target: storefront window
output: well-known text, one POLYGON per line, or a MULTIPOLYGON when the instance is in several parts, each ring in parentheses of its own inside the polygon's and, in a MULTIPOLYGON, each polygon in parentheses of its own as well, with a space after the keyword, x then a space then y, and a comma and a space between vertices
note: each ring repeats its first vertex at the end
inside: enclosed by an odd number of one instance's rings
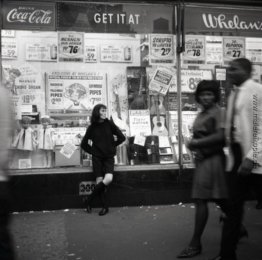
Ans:
POLYGON ((108 115, 123 132, 127 138, 126 142, 118 147, 115 159, 116 165, 129 165, 176 164, 178 152, 176 74, 176 41, 174 29, 174 6, 164 5, 73 3, 67 2, 63 3, 23 2, 3 1, 3 27, 1 31, 2 75, 3 86, 9 89, 14 108, 14 115, 17 123, 10 145, 13 155, 9 165, 11 169, 46 168, 65 166, 91 166, 91 156, 80 150, 80 142, 88 126, 92 108, 100 102, 108 106, 108 115))
MULTIPOLYGON (((196 105, 193 94, 198 82, 203 79, 214 79, 220 81, 221 99, 221 106, 226 108, 226 103, 227 97, 232 87, 226 80, 226 69, 230 61, 237 58, 245 57, 249 59, 253 62, 253 79, 261 83, 262 46, 261 27, 262 23, 261 16, 261 10, 257 9, 238 8, 230 6, 224 7, 219 6, 197 5, 185 5, 185 12, 184 30, 185 34, 185 50, 181 56, 181 87, 182 117, 182 134, 185 139, 191 136, 192 123, 197 114, 199 109, 196 105)), ((182 149, 184 164, 192 164, 193 160, 193 154, 183 145, 182 149)))

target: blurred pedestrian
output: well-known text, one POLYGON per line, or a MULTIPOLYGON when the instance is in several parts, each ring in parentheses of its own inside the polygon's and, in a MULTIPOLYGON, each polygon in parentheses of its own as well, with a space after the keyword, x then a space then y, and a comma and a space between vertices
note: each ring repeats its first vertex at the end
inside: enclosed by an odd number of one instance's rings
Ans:
POLYGON ((244 202, 247 197, 247 192, 256 181, 262 174, 262 86, 251 79, 252 69, 252 64, 247 58, 239 58, 230 62, 227 72, 227 80, 235 87, 229 97, 227 110, 226 123, 226 139, 229 150, 228 155, 227 166, 229 181, 228 180, 229 194, 228 204, 226 208, 226 217, 224 221, 219 255, 212 260, 237 260, 236 250, 241 230, 241 226, 244 210, 244 202))
POLYGON ((4 87, 0 85, 0 260, 11 260, 15 259, 13 245, 11 236, 9 228, 10 220, 10 213, 11 207, 9 185, 8 169, 9 153, 9 149, 10 142, 7 141, 11 138, 13 128, 12 119, 12 112, 10 103, 8 93, 4 87))
POLYGON ((93 109, 91 117, 91 125, 88 127, 81 143, 81 146, 83 150, 92 155, 93 172, 96 178, 96 185, 90 196, 88 198, 86 202, 86 209, 88 213, 91 213, 92 203, 93 199, 97 196, 100 196, 102 203, 102 208, 98 215, 103 216, 109 212, 105 190, 109 186, 113 179, 114 165, 114 157, 116 153, 116 147, 125 141, 125 137, 119 128, 112 121, 107 119, 107 107, 102 104, 97 104, 93 109))
POLYGON ((201 238, 208 219, 208 201, 214 201, 221 205, 227 197, 227 189, 225 173, 225 156, 223 151, 224 141, 224 136, 223 111, 218 105, 220 98, 219 82, 212 80, 202 80, 198 85, 195 94, 196 102, 201 106, 202 110, 198 115, 193 124, 193 135, 191 140, 186 142, 186 146, 194 152, 196 166, 194 174, 192 193, 192 197, 195 201, 195 225, 193 235, 189 244, 176 258, 187 258, 194 257, 202 252, 201 238))

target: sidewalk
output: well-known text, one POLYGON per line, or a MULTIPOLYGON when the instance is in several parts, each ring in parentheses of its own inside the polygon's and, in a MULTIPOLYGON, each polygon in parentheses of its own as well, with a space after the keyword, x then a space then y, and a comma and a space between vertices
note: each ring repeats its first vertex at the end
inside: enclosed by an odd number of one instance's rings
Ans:
MULTIPOLYGON (((42 212, 29 212, 13 213, 11 227, 18 260, 141 260, 167 260, 176 259, 176 255, 186 246, 190 239, 193 231, 194 209, 193 204, 178 205, 150 206, 111 208, 108 215, 101 217, 97 215, 99 209, 94 208, 92 214, 87 214, 81 209, 76 209, 42 212)), ((245 225, 249 232, 249 238, 244 238, 241 242, 238 250, 239 260, 262 260, 261 240, 262 236, 262 211, 254 209, 255 201, 246 203, 245 225)), ((220 211, 214 204, 209 204, 210 214, 208 222, 203 238, 203 253, 192 260, 205 260, 218 254, 221 226, 218 222, 220 211)))

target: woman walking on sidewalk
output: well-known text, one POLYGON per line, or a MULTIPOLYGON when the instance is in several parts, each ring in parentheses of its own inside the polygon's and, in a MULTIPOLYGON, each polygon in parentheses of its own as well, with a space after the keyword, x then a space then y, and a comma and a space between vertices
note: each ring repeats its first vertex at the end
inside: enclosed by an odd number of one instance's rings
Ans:
POLYGON ((84 137, 81 143, 81 148, 88 153, 92 155, 93 172, 96 178, 96 184, 95 188, 91 194, 88 198, 86 202, 86 209, 88 213, 91 213, 93 199, 99 195, 102 202, 102 208, 98 215, 102 216, 107 214, 109 210, 106 200, 106 195, 105 193, 106 189, 113 180, 114 164, 114 157, 116 153, 116 147, 125 141, 125 137, 119 128, 115 125, 113 121, 107 119, 107 107, 102 104, 97 104, 93 109, 91 117, 91 125, 87 129, 84 137))
POLYGON ((186 143, 187 147, 195 152, 195 158, 196 168, 194 174, 192 193, 192 197, 195 201, 196 210, 195 213, 195 226, 192 238, 189 244, 176 258, 187 258, 194 257, 202 252, 201 238, 208 219, 208 201, 214 201, 222 205, 223 200, 227 198, 227 194, 225 170, 225 159, 223 150, 224 142, 224 133, 222 119, 223 117, 222 112, 217 103, 218 103, 220 98, 219 91, 219 85, 217 81, 211 80, 203 80, 198 85, 195 94, 196 102, 201 105, 202 110, 198 115, 193 126, 193 138, 186 143))

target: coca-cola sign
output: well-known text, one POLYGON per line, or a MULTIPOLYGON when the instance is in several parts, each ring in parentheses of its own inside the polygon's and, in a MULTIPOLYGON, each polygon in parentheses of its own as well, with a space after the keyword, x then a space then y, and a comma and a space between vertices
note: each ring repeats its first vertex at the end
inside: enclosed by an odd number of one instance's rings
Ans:
POLYGON ((36 3, 28 2, 24 3, 18 2, 4 2, 3 13, 3 25, 4 29, 22 29, 24 30, 29 29, 42 30, 40 29, 47 30, 55 30, 55 3, 36 3))

